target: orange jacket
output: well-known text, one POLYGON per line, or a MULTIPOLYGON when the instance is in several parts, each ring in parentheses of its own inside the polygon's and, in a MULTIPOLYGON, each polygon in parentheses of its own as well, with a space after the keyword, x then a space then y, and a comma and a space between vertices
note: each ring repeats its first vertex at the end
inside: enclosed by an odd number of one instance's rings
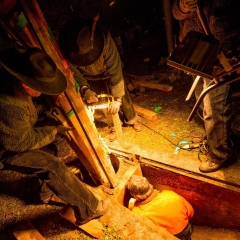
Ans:
POLYGON ((155 225, 163 227, 173 235, 180 233, 187 225, 189 221, 193 216, 194 210, 189 202, 175 192, 168 190, 164 190, 159 193, 157 190, 154 190, 151 196, 147 199, 143 201, 137 201, 132 209, 132 211, 149 220, 155 224, 155 225))

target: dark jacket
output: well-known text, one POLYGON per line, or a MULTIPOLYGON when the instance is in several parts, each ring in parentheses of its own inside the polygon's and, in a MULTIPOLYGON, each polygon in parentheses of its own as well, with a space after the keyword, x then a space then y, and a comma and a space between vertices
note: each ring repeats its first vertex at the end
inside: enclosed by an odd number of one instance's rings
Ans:
MULTIPOLYGON (((235 50, 240 44, 240 27, 239 0, 199 0, 199 6, 201 10, 206 21, 206 23, 211 33, 222 45, 222 49, 225 53, 229 50, 235 50)), ((197 16, 196 11, 185 13, 182 12, 179 7, 179 0, 174 0, 172 8, 173 16, 178 20, 180 24, 180 35, 179 39, 181 42, 189 31, 193 31, 204 32, 200 22, 197 16)))

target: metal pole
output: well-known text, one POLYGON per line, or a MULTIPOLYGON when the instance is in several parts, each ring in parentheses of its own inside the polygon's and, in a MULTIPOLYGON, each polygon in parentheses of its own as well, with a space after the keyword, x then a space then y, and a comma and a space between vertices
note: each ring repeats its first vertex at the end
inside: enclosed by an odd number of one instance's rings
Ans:
POLYGON ((163 6, 165 22, 166 34, 167 39, 168 53, 170 54, 174 48, 174 41, 172 25, 172 13, 170 0, 163 0, 163 6))

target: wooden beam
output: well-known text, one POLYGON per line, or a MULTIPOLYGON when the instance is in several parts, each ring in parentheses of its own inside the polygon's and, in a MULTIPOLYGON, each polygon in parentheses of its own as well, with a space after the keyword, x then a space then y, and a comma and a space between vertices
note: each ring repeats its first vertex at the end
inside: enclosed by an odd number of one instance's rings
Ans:
POLYGON ((153 121, 158 119, 158 117, 157 113, 154 112, 144 108, 140 107, 136 105, 134 105, 134 108, 138 115, 146 119, 153 121))
POLYGON ((75 144, 73 150, 78 146, 84 154, 93 168, 94 172, 88 168, 90 164, 85 165, 91 176, 96 179, 92 179, 99 184, 108 183, 108 181, 112 187, 116 185, 114 169, 111 164, 110 158, 100 138, 94 123, 89 115, 88 111, 82 99, 76 91, 73 77, 65 60, 63 59, 56 42, 50 37, 47 24, 39 7, 36 0, 30 0, 28 1, 20 0, 26 16, 31 24, 39 40, 45 51, 49 54, 66 77, 68 81, 68 85, 64 94, 59 95, 57 102, 63 110, 66 115, 71 111, 73 111, 72 115, 69 119, 72 125, 75 129, 75 138, 77 135, 77 146, 75 144))
POLYGON ((29 221, 27 221, 17 225, 17 226, 13 231, 13 233, 14 237, 18 240, 45 240, 45 239, 34 227, 29 221))
POLYGON ((124 77, 125 77, 131 80, 146 80, 144 81, 149 80, 153 80, 155 79, 155 75, 145 75, 139 76, 131 74, 125 73, 124 72, 124 77))
POLYGON ((92 220, 86 223, 81 225, 77 224, 77 220, 75 216, 74 210, 73 210, 72 206, 68 205, 65 205, 61 211, 60 214, 61 217, 75 225, 76 227, 85 232, 98 239, 99 238, 102 236, 103 230, 103 224, 97 220, 95 219, 92 220))
POLYGON ((148 88, 155 89, 163 91, 171 91, 173 87, 173 86, 168 85, 164 84, 160 84, 152 83, 140 80, 132 80, 132 82, 135 86, 135 84, 140 86, 148 88))

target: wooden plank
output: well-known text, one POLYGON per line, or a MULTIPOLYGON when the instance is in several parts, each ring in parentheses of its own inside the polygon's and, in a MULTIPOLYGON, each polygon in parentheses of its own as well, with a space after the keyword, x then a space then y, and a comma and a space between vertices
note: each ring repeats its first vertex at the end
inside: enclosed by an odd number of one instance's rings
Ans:
POLYGON ((143 87, 154 89, 160 90, 163 91, 171 91, 173 87, 173 86, 168 85, 164 84, 160 84, 152 83, 140 80, 132 80, 133 85, 134 84, 137 84, 143 87))
POLYGON ((70 205, 65 205, 67 206, 64 206, 60 213, 61 217, 75 225, 78 228, 89 234, 94 237, 98 239, 99 238, 102 236, 103 225, 98 220, 94 219, 84 224, 80 225, 77 224, 77 219, 76 219, 74 211, 70 205))
POLYGON ((138 80, 154 80, 155 79, 155 75, 145 75, 139 76, 131 74, 125 73, 124 72, 124 77, 131 79, 138 80))
POLYGON ((159 239, 172 240, 178 240, 163 228, 155 225, 151 222, 146 220, 137 214, 132 212, 128 209, 117 202, 113 199, 111 199, 112 203, 109 208, 106 214, 99 218, 82 225, 77 225, 75 216, 71 206, 67 205, 61 212, 61 216, 65 219, 73 224, 78 228, 97 238, 103 239, 121 239, 128 240, 126 239, 153 240, 159 239), (105 229, 104 233, 101 238, 101 232, 102 234, 105 229), (104 228, 103 230, 103 226, 108 226, 104 228), (113 233, 115 235, 109 235, 113 233))
POLYGON ((151 120, 156 120, 158 118, 157 113, 154 112, 144 108, 140 107, 136 105, 134 105, 134 108, 138 115, 146 119, 151 120))
POLYGON ((45 240, 45 239, 34 227, 29 221, 27 221, 20 224, 13 230, 13 234, 16 239, 19 240, 45 240))
POLYGON ((118 141, 121 147, 124 148, 126 147, 124 141, 123 133, 122 129, 122 125, 118 114, 113 114, 112 117, 114 125, 114 126, 116 133, 118 141))
POLYGON ((61 102, 61 106, 65 113, 66 114, 72 110, 75 114, 68 120, 70 120, 79 136, 78 140, 82 142, 77 141, 78 145, 74 147, 79 146, 84 153, 91 164, 91 165, 96 166, 96 171, 90 173, 96 183, 101 184, 109 182, 112 187, 116 185, 115 177, 115 173, 110 161, 110 158, 102 141, 94 123, 92 120, 87 108, 83 102, 82 98, 76 92, 74 84, 72 80, 73 78, 71 72, 67 72, 67 70, 65 66, 57 45, 56 42, 53 42, 49 35, 48 31, 48 27, 43 15, 40 10, 36 0, 32 0, 27 2, 23 0, 20 0, 21 4, 23 7, 27 17, 40 41, 44 49, 53 59, 58 67, 64 74, 68 80, 68 86, 64 94, 60 95, 63 100, 61 102), (82 148, 83 144, 86 148, 84 149, 82 148))

